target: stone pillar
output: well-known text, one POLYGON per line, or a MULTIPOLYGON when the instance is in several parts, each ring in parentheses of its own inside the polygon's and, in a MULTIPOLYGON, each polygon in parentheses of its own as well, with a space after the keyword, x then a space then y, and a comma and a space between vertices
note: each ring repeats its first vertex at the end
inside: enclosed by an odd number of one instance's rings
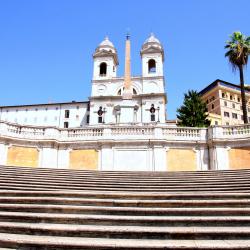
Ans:
POLYGON ((125 51, 125 69, 124 82, 124 86, 123 99, 128 100, 132 99, 132 94, 131 77, 131 67, 130 50, 130 37, 131 36, 127 35, 125 51))
POLYGON ((0 143, 0 165, 6 165, 7 163, 7 162, 8 146, 4 143, 0 143))
POLYGON ((105 171, 109 171, 113 170, 113 150, 111 145, 103 145, 100 151, 100 156, 99 156, 101 160, 99 170, 105 171))
POLYGON ((57 155, 58 153, 56 148, 52 147, 50 147, 46 146, 42 148, 40 154, 41 154, 40 167, 45 168, 55 168, 57 165, 57 155))
POLYGON ((158 145, 160 146, 154 146, 153 153, 154 151, 154 165, 152 170, 155 171, 165 171, 167 170, 166 165, 167 165, 166 160, 166 149, 162 146, 158 145))
POLYGON ((66 169, 70 168, 69 167, 69 154, 70 150, 67 148, 59 148, 57 154, 57 168, 66 169))

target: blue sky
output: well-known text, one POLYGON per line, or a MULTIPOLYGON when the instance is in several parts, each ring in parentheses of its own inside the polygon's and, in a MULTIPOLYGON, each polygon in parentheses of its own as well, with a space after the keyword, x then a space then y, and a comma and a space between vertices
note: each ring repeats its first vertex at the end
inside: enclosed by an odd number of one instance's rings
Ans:
MULTIPOLYGON (((225 42, 233 31, 239 30, 250 36, 250 0, 244 0, 180 0, 169 1, 131 0, 122 1, 114 0, 95 0, 89 1, 77 0, 0 0, 0 105, 12 105, 86 100, 90 94, 93 64, 92 63, 92 53, 107 33, 118 50, 120 64, 118 74, 123 76, 124 68, 124 54, 126 29, 130 28, 132 47, 132 75, 141 75, 140 47, 152 30, 162 43, 165 50, 165 62, 164 69, 168 99, 167 112, 169 119, 175 119, 176 111, 183 101, 183 93, 190 89, 200 90, 217 78, 235 83, 239 83, 239 75, 233 73, 227 61, 224 57, 224 48, 225 42)), ((250 84, 250 71, 248 67, 245 71, 245 81, 250 84)))

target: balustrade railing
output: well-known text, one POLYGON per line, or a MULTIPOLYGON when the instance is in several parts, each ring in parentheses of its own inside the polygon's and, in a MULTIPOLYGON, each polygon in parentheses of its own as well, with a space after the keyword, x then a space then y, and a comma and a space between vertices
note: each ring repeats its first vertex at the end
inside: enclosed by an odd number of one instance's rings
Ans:
POLYGON ((0 136, 8 136, 16 138, 36 139, 41 140, 46 139, 51 139, 71 141, 82 139, 87 140, 99 139, 111 139, 120 138, 118 139, 136 138, 163 139, 167 140, 206 141, 208 132, 209 130, 209 139, 223 139, 228 138, 230 139, 242 137, 250 138, 250 124, 246 125, 230 126, 222 126, 207 128, 170 127, 164 126, 157 126, 153 127, 149 126, 130 126, 117 126, 95 127, 68 129, 61 129, 53 127, 43 127, 25 126, 21 126, 0 121, 0 136))
POLYGON ((250 124, 246 125, 242 125, 222 127, 223 129, 223 135, 226 136, 237 136, 246 135, 250 135, 250 124))

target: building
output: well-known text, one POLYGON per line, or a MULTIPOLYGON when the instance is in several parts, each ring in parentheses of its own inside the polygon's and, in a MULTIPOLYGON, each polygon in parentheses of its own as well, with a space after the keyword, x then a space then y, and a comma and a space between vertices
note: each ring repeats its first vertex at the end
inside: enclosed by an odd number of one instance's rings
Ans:
MULTIPOLYGON (((131 76, 130 48, 131 44, 130 37, 126 36, 125 72, 123 77, 117 76, 118 58, 117 52, 111 41, 107 38, 97 47, 93 55, 93 72, 91 96, 87 102, 77 102, 31 105, 1 107, 0 132, 0 165, 37 167, 48 168, 100 170, 111 171, 185 171, 249 168, 250 156, 250 125, 217 126, 206 128, 188 128, 178 127, 172 123, 166 122, 166 107, 167 99, 165 91, 165 83, 163 71, 164 53, 163 46, 152 33, 143 45, 140 52, 141 56, 142 72, 141 76, 131 76)), ((231 108, 232 104, 238 105, 239 111, 237 118, 240 113, 240 100, 238 86, 217 80, 202 91, 203 96, 208 102, 209 111, 213 110, 214 119, 219 120, 222 112, 230 112, 221 108, 221 103, 227 101, 231 108), (228 90, 229 85, 232 89, 228 90)), ((221 120, 222 124, 231 120, 221 120)))
POLYGON ((25 105, 17 106, 4 106, 0 107, 0 120, 22 125, 47 126, 51 126, 61 128, 73 128, 107 124, 122 124, 131 123, 135 124, 146 123, 165 123, 166 117, 165 113, 166 95, 164 89, 165 85, 163 72, 164 52, 162 45, 152 33, 144 43, 140 52, 142 65, 142 76, 130 76, 130 39, 127 35, 126 44, 126 60, 125 75, 122 77, 117 76, 117 68, 119 63, 117 52, 112 42, 106 37, 96 49, 93 55, 93 72, 91 96, 88 101, 82 102, 75 102, 25 105))
MULTIPOLYGON (((212 83, 202 90, 200 92, 202 99, 206 102, 210 120, 211 120, 211 125, 232 125, 243 124, 243 114, 241 102, 241 92, 239 86, 228 82, 217 79, 212 83)), ((246 94, 248 117, 250 123, 250 89, 246 88, 246 94)))

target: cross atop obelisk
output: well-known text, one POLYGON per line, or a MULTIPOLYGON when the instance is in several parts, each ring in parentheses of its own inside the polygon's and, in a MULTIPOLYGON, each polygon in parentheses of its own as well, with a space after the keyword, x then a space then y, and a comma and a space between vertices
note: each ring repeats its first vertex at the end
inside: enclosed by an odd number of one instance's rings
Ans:
POLYGON ((125 65, 124 82, 124 89, 122 98, 126 100, 131 100, 132 98, 132 94, 131 77, 131 67, 130 50, 131 47, 130 42, 130 35, 128 32, 126 36, 125 54, 125 65))

